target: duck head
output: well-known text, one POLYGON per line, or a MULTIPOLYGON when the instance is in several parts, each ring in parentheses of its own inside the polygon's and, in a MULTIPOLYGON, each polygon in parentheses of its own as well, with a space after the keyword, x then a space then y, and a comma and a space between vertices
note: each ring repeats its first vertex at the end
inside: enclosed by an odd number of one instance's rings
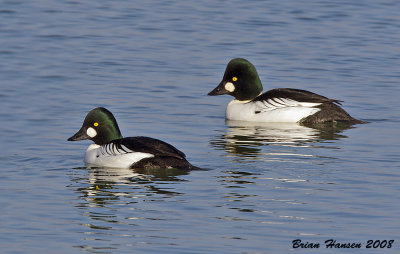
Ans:
POLYGON ((88 139, 99 145, 103 145, 108 143, 113 140, 122 138, 122 136, 115 118, 111 112, 105 108, 99 107, 90 111, 87 115, 80 130, 74 135, 67 140, 72 141, 84 140, 88 139))
POLYGON ((236 99, 242 101, 254 99, 256 97, 261 93, 263 89, 261 81, 255 67, 248 60, 241 58, 235 58, 230 61, 227 66, 222 80, 218 86, 207 94, 211 96, 227 94, 232 96, 236 99))

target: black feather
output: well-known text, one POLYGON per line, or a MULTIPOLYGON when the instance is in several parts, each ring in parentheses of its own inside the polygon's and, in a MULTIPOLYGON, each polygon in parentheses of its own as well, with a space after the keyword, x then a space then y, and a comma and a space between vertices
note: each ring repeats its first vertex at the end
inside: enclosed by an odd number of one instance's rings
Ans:
POLYGON ((127 152, 123 147, 125 147, 133 152, 139 152, 153 154, 154 156, 173 157, 180 159, 185 159, 186 155, 182 152, 171 145, 163 141, 156 139, 148 137, 128 137, 111 141, 111 143, 115 145, 120 150, 127 152))
POLYGON ((186 155, 182 152, 173 146, 163 141, 156 139, 148 137, 141 137, 129 137, 120 139, 112 140, 109 144, 105 145, 104 150, 108 153, 107 149, 116 149, 115 155, 118 153, 132 153, 136 152, 147 153, 151 154, 155 157, 147 158, 143 159, 131 165, 131 168, 139 169, 162 168, 175 168, 183 170, 204 170, 189 163, 186 159, 186 155))
POLYGON ((285 98, 294 100, 299 102, 320 103, 325 103, 329 102, 334 103, 341 104, 340 100, 331 99, 305 90, 288 88, 280 88, 276 89, 272 89, 261 95, 252 100, 253 101, 265 101, 269 99, 280 98, 285 98))

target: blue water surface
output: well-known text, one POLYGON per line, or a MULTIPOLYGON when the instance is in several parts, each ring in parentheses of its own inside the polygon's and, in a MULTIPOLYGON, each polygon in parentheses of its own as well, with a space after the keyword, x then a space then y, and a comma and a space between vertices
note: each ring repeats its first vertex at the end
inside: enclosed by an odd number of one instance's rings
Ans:
POLYGON ((292 240, 321 244, 316 253, 396 253, 400 250, 399 154, 400 94, 400 2, 395 0, 377 1, 251 1, 54 1, 30 1, 8 0, 0 3, 0 142, 1 146, 0 163, 0 241, 1 253, 307 253, 311 251, 293 248, 292 240), (232 98, 228 96, 210 97, 205 95, 220 83, 227 63, 234 57, 248 58, 256 67, 266 90, 281 87, 301 88, 344 101, 343 106, 351 115, 371 123, 337 128, 313 128, 290 124, 262 124, 224 121, 225 106, 232 98), (148 136, 164 140, 185 152, 190 162, 209 171, 182 172, 169 170, 143 172, 106 168, 86 168, 83 162, 84 151, 91 142, 66 142, 80 127, 87 112, 98 106, 103 106, 114 112, 124 136, 148 136), (326 249, 324 242, 329 239, 344 243, 362 243, 362 249, 326 249), (395 240, 391 248, 366 249, 367 240, 395 240))

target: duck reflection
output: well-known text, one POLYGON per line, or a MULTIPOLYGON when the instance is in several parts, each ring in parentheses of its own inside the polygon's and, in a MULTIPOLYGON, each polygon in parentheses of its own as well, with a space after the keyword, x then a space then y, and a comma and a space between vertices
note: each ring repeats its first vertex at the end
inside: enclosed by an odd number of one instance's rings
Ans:
POLYGON ((82 194, 81 197, 85 200, 85 204, 80 204, 84 206, 102 206, 110 204, 114 204, 119 201, 124 197, 138 198, 141 197, 143 198, 156 195, 169 196, 181 195, 183 193, 180 193, 168 190, 168 183, 183 181, 185 181, 176 176, 186 175, 188 172, 175 169, 138 170, 119 168, 92 167, 88 164, 87 167, 77 169, 88 170, 87 177, 74 178, 73 181, 79 186, 75 189, 82 194), (159 187, 164 185, 166 187, 159 187))
MULTIPOLYGON (((99 242, 107 242, 110 235, 121 235, 133 237, 137 236, 137 232, 120 229, 126 227, 132 228, 147 221, 160 220, 160 213, 147 205, 148 202, 163 202, 167 199, 176 196, 182 195, 182 193, 171 191, 175 189, 172 185, 185 180, 178 177, 189 173, 181 170, 170 169, 156 170, 143 170, 137 171, 129 169, 115 168, 93 167, 88 166, 74 169, 70 187, 72 188, 78 197, 75 206, 86 222, 82 224, 83 228, 82 231, 87 241, 87 245, 77 246, 78 248, 89 249, 98 248, 99 242)), ((104 248, 109 251, 109 246, 104 248)))
POLYGON ((341 123, 327 123, 316 125, 300 125, 296 123, 265 123, 253 122, 233 121, 227 120, 226 123, 227 127, 222 134, 216 136, 210 140, 210 144, 217 149, 224 150, 230 154, 243 155, 250 157, 258 156, 265 145, 298 146, 304 146, 311 147, 312 143, 323 142, 329 140, 336 140, 348 137, 342 134, 345 129, 353 128, 352 125, 341 123))
POLYGON ((86 166, 89 170, 89 179, 93 184, 101 182, 116 183, 114 184, 123 183, 130 183, 140 181, 156 182, 159 181, 182 181, 176 176, 186 175, 190 172, 177 169, 173 168, 157 169, 139 169, 117 168, 111 168, 94 166, 89 164, 86 166))

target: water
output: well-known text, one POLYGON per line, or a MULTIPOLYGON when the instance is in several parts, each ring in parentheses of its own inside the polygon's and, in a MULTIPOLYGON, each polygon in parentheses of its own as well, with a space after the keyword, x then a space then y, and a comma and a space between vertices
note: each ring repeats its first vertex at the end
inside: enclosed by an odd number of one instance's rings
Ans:
POLYGON ((0 5, 0 66, 1 84, 0 97, 1 191, 1 253, 283 253, 303 251, 292 247, 293 239, 322 244, 317 253, 372 253, 376 252, 393 253, 400 249, 399 180, 399 116, 400 6, 399 1, 276 1, 170 1, 166 2, 102 1, 2 1, 0 5), (288 87, 305 89, 346 102, 343 107, 353 116, 372 123, 345 128, 328 128, 316 129, 292 125, 247 124, 239 122, 225 122, 224 112, 230 96, 206 97, 207 93, 219 83, 229 60, 235 57, 248 58, 257 68, 265 89, 288 87), (124 136, 144 135, 165 140, 185 152, 190 162, 210 171, 185 173, 173 171, 134 172, 126 170, 84 168, 82 157, 89 142, 66 142, 67 138, 78 130, 87 112, 96 106, 105 106, 114 113, 124 136), (363 243, 362 249, 344 250, 326 249, 323 242, 329 239, 345 242, 363 243), (383 250, 366 249, 367 240, 395 240, 392 248, 383 250))

